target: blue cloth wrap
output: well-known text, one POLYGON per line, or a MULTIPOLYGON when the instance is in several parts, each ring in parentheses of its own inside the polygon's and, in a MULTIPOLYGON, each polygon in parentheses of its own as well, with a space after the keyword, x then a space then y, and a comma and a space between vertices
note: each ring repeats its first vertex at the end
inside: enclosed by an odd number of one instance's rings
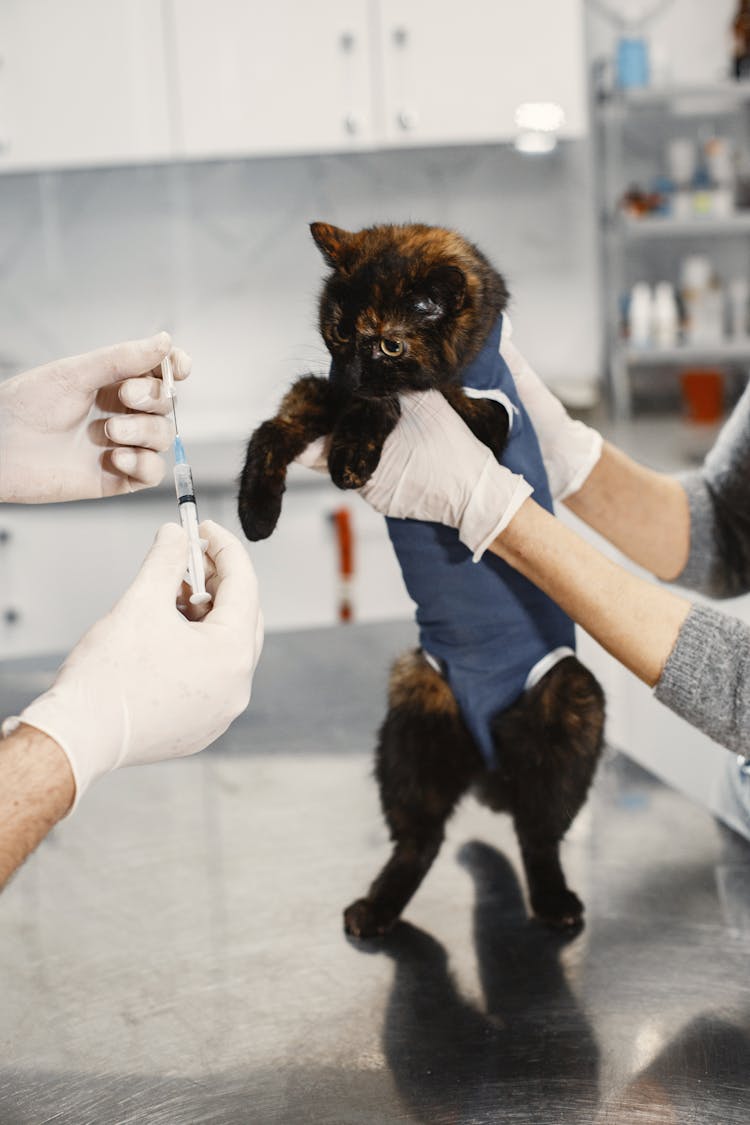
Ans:
MULTIPOLYGON (((458 703, 464 720, 477 743, 488 769, 497 765, 491 730, 492 718, 509 707, 522 695, 529 672, 539 661, 559 647, 575 648, 574 623, 551 599, 489 550, 476 565, 469 550, 460 542, 457 531, 437 523, 386 518, 389 534, 398 558, 407 589, 417 608, 416 616, 422 649, 438 661, 458 703)), ((552 501, 537 437, 517 393, 513 377, 499 350, 503 319, 499 318, 478 355, 462 372, 463 386, 502 392, 514 406, 512 426, 501 463, 533 485, 535 502, 552 512, 552 501)))

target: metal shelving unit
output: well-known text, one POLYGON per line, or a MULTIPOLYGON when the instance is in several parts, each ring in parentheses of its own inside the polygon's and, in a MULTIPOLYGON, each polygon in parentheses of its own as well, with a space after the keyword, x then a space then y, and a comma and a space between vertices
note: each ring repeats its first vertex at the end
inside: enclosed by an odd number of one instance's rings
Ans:
POLYGON ((624 107, 633 108, 677 104, 681 115, 697 114, 702 115, 706 112, 706 106, 726 106, 740 105, 750 100, 750 84, 732 81, 725 81, 709 84, 677 84, 666 86, 657 86, 613 92, 602 100, 601 105, 605 112, 616 113, 624 107))
POLYGON ((678 219, 669 216, 649 218, 633 219, 622 216, 620 222, 622 236, 630 240, 660 238, 706 237, 750 233, 750 212, 739 212, 734 215, 725 217, 678 219))
POLYGON ((738 339, 727 339, 716 343, 708 342, 702 344, 680 345, 670 348, 638 348, 621 341, 619 348, 622 360, 630 366, 640 364, 648 366, 675 366, 699 363, 746 363, 750 364, 750 336, 738 339))
MULTIPOLYGON (((750 339, 726 339, 714 344, 681 345, 671 348, 635 348, 621 337, 621 298, 629 288, 628 273, 632 255, 646 248, 668 255, 680 250, 690 253, 696 243, 705 247, 706 241, 750 237, 750 211, 741 211, 725 217, 676 218, 669 216, 629 218, 619 210, 619 201, 631 181, 633 138, 646 148, 650 129, 685 123, 685 130, 695 130, 701 119, 730 125, 736 142, 746 146, 745 115, 750 99, 750 83, 725 83, 697 86, 678 86, 614 92, 601 96, 596 107, 598 149, 600 173, 599 193, 601 241, 606 304, 605 346, 610 397, 616 418, 627 418, 631 413, 631 375, 636 368, 665 370, 706 363, 727 368, 750 369, 750 339)), ((747 267, 750 275, 750 240, 747 267)), ((653 174, 664 169, 653 167, 653 174)))

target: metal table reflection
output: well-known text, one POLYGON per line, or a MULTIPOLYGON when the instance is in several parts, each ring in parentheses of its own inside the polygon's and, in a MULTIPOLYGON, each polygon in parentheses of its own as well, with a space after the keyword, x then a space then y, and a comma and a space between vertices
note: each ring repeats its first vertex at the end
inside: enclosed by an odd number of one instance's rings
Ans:
MULTIPOLYGON (((511 823, 467 801, 453 819, 443 851, 400 925, 383 942, 359 948, 343 936, 340 909, 365 888, 387 849, 369 760, 391 656, 414 641, 413 626, 403 623, 269 636, 250 708, 214 749, 188 761, 126 771, 100 782, 19 873, 0 898, 0 1121, 5 1125, 255 1124, 388 1125, 392 1122, 467 1123, 738 1125, 750 1119, 750 991, 746 972, 750 919, 750 845, 614 752, 603 762, 591 800, 569 834, 563 855, 570 881, 587 904, 587 927, 567 941, 528 922, 511 823)), ((55 661, 36 660, 0 667, 0 710, 7 714, 44 687, 55 661)))

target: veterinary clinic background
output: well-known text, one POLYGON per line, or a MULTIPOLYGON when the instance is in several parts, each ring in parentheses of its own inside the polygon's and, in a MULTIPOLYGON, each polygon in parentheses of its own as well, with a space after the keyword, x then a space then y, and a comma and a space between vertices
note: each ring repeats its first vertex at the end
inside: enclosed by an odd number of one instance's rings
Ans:
MULTIPOLYGON (((750 219, 750 6, 737 0, 533 0, 525 5, 469 0, 457 11, 418 0, 249 3, 240 0, 0 0, 0 719, 0 852, 3 984, 1 1116, 11 1121, 321 1121, 677 1120, 745 1122, 749 1112, 750 1000, 743 970, 750 918, 749 603, 747 518, 750 219), (474 760, 446 658, 416 651, 440 633, 442 583, 407 573, 411 602, 383 515, 393 530, 413 520, 467 568, 515 573, 566 616, 565 637, 539 645, 558 660, 522 686, 527 726, 492 736, 496 758, 474 760), (471 363, 492 341, 504 395, 502 428, 524 427, 547 483, 493 457, 488 406, 453 410, 440 380, 470 384, 471 363), (278 415, 282 426, 264 470, 285 485, 278 527, 258 543, 246 540, 236 504, 249 437, 278 415), (601 686, 607 723, 589 734, 600 761, 590 789, 573 795, 554 756, 578 738, 588 702, 573 690, 548 698, 574 642, 577 657, 601 686), (379 463, 362 488, 335 488, 327 469, 360 457, 386 402, 395 403, 379 463), (337 410, 310 421, 287 394, 300 378, 330 376, 337 410), (376 256, 378 234, 392 225, 400 251, 376 256), (415 224, 442 232, 413 256, 415 224), (353 379, 357 425, 340 419, 353 379), (453 231, 487 259, 477 273, 453 231), (322 260, 308 225, 328 230, 322 260), (554 818, 555 852, 540 828, 554 818)), ((450 610, 476 632, 494 618, 491 589, 477 585, 479 604, 450 610)), ((489 651, 467 674, 467 684, 496 665, 489 651)))

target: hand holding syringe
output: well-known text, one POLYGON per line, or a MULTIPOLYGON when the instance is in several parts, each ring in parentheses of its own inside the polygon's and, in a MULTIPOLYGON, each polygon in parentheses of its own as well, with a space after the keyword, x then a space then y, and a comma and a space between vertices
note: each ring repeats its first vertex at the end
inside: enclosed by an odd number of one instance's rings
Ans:
POLYGON ((171 401, 175 432, 173 447, 175 464, 173 472, 181 524, 188 536, 189 544, 188 581, 193 591, 189 600, 192 605, 202 605, 211 601, 211 595, 206 591, 203 551, 198 528, 198 516, 191 470, 186 458, 182 441, 179 435, 175 406, 175 382, 170 358, 168 354, 161 362, 161 373, 166 395, 171 401))

